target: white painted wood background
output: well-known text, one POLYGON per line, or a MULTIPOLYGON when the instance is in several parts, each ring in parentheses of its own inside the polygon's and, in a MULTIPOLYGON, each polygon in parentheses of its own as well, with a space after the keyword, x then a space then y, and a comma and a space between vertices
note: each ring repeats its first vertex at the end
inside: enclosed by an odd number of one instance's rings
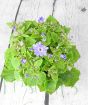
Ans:
MULTIPOLYGON (((76 66, 80 69, 81 72, 80 79, 74 88, 66 88, 68 87, 59 88, 58 91, 51 95, 50 96, 50 105, 88 105, 88 0, 23 0, 21 5, 19 13, 17 17, 17 22, 22 21, 28 19, 35 19, 37 20, 39 16, 43 16, 46 19, 47 16, 52 14, 53 8, 54 6, 54 14, 53 14, 60 22, 62 24, 70 26, 72 30, 70 34, 70 37, 72 41, 76 44, 79 51, 81 55, 81 57, 77 63, 76 62, 76 66), (55 1, 55 5, 54 3, 55 1)), ((2 90, 0 94, 0 105, 44 105, 44 93, 39 92, 39 90, 35 88, 29 89, 31 88, 24 87, 21 82, 10 83, 6 83, 4 80, 2 87, 2 90)), ((9 43, 9 39, 11 31, 7 26, 6 23, 10 21, 14 21, 18 6, 20 2, 20 0, 0 0, 0 73, 1 73, 4 63, 4 53, 7 48, 9 43)))

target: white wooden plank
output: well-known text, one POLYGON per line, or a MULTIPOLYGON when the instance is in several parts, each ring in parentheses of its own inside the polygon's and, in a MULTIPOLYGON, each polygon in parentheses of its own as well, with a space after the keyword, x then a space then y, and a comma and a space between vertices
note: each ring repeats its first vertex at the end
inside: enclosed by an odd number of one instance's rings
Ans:
POLYGON ((21 6, 21 10, 20 8, 19 15, 17 21, 23 21, 29 19, 33 19, 38 20, 39 16, 42 16, 46 18, 47 16, 52 14, 52 6, 53 0, 27 0, 23 1, 23 2, 21 6))
MULTIPOLYGON (((7 48, 8 48, 10 35, 12 30, 10 29, 9 28, 6 24, 8 22, 14 21, 16 12, 17 10, 17 8, 19 4, 20 0, 17 0, 13 2, 12 0, 2 0, 4 1, 0 0, 0 75, 2 70, 3 70, 4 62, 4 53, 7 48)), ((2 91, 0 92, 4 93, 2 92, 6 93, 6 89, 7 89, 7 93, 13 92, 14 88, 13 85, 15 84, 11 83, 5 83, 5 80, 2 85, 2 91)))
POLYGON ((88 0, 58 0, 56 6, 55 17, 63 24, 70 26, 72 30, 70 34, 70 37, 73 43, 74 42, 76 44, 79 51, 81 55, 81 56, 80 60, 76 63, 76 66, 80 69, 81 73, 80 79, 78 83, 76 85, 77 89, 75 88, 68 88, 64 87, 63 89, 64 93, 64 97, 61 101, 61 95, 59 96, 59 94, 58 94, 54 96, 52 94, 51 99, 53 102, 53 104, 52 103, 51 101, 51 105, 52 105, 55 104, 60 105, 58 104, 63 105, 87 105, 88 101, 87 99, 88 97, 88 91, 87 93, 88 85, 88 65, 87 67, 88 61, 88 45, 87 47, 88 43, 88 27, 87 29, 88 25, 88 13, 86 9, 86 11, 82 12, 82 8, 86 7, 85 8, 87 9, 88 7, 88 0), (57 103, 58 97, 60 99, 57 103))

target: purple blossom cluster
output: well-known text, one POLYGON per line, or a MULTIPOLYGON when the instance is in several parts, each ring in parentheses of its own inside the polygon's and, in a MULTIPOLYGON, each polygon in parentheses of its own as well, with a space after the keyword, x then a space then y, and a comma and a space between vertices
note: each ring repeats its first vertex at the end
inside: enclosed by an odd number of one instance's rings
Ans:
POLYGON ((46 56, 47 54, 48 47, 45 46, 40 42, 37 43, 33 45, 34 54, 37 56, 46 56))
POLYGON ((42 16, 40 17, 39 17, 38 21, 39 23, 43 23, 44 22, 44 18, 42 16))
POLYGON ((27 72, 25 75, 25 78, 29 78, 29 74, 27 72))
POLYGON ((16 31, 16 26, 13 26, 13 31, 16 31))
POLYGON ((66 54, 61 54, 60 57, 65 60, 67 59, 66 54))
POLYGON ((26 59, 23 58, 21 61, 22 64, 25 64, 26 63, 26 59))
POLYGON ((51 58, 54 56, 52 54, 48 54, 48 57, 51 58))
POLYGON ((44 37, 45 35, 44 31, 43 33, 42 31, 41 36, 44 37))

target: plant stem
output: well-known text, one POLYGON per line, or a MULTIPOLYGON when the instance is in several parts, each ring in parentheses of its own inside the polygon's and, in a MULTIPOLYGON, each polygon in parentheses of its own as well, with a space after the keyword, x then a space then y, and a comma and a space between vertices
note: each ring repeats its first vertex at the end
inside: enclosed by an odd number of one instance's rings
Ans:
POLYGON ((45 100, 44 104, 47 105, 49 105, 49 94, 47 93, 45 93, 45 100))

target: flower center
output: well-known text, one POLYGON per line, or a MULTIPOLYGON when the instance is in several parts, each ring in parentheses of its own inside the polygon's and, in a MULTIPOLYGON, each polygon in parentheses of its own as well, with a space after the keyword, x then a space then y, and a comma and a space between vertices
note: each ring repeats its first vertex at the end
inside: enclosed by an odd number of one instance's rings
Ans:
POLYGON ((43 49, 39 48, 39 52, 40 51, 43 49))

